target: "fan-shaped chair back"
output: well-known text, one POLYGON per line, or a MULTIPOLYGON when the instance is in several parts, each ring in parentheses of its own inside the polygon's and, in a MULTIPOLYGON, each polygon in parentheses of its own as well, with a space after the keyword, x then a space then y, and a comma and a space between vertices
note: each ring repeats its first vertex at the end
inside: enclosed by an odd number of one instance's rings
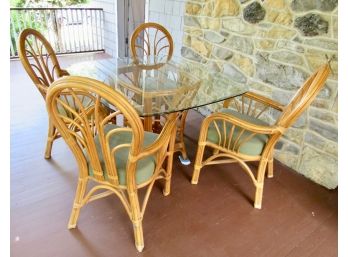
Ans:
POLYGON ((289 104, 284 108, 282 115, 278 118, 277 125, 283 127, 288 127, 292 125, 296 120, 306 109, 311 103, 320 91, 324 86, 327 78, 330 72, 329 63, 321 66, 318 70, 309 77, 293 97, 289 104))
POLYGON ((144 23, 137 27, 133 33, 131 37, 131 50, 133 58, 136 60, 141 57, 142 58, 147 56, 149 59, 148 61, 154 64, 167 61, 171 59, 173 52, 173 40, 169 32, 162 25, 152 22, 144 23))
POLYGON ((54 51, 52 47, 45 37, 39 32, 33 29, 28 28, 22 31, 19 37, 19 57, 26 71, 42 95, 45 97, 47 89, 54 80, 64 75, 69 75, 61 69, 58 60, 54 51))
POLYGON ((47 98, 47 104, 49 113, 52 120, 73 152, 76 158, 84 165, 90 164, 89 170, 97 180, 106 181, 119 186, 119 180, 114 158, 118 150, 123 156, 126 148, 130 156, 136 156, 140 152, 144 137, 143 127, 140 118, 134 109, 124 96, 98 81, 81 77, 70 76, 55 83, 55 87, 47 98), (120 127, 110 126, 113 121, 117 120, 127 118, 128 127, 120 127), (123 146, 114 147, 109 139, 116 138, 116 141, 125 139, 126 137, 130 137, 123 146), (105 106, 116 111, 109 114, 105 112, 105 106))

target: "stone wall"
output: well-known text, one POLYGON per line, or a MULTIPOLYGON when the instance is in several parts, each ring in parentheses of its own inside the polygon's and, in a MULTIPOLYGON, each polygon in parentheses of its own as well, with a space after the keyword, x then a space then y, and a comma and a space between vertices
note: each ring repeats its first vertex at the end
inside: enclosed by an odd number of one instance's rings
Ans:
MULTIPOLYGON (((192 61, 201 63, 216 71, 230 75, 235 85, 247 83, 251 90, 286 104, 308 76, 321 64, 331 59, 332 72, 324 88, 314 102, 298 120, 285 134, 276 146, 275 156, 278 160, 318 183, 330 189, 337 187, 337 66, 337 0, 266 0, 262 1, 248 0, 189 0, 185 3, 183 45, 181 52, 182 56, 192 61)), ((219 106, 213 105, 206 111, 213 111, 219 106)))

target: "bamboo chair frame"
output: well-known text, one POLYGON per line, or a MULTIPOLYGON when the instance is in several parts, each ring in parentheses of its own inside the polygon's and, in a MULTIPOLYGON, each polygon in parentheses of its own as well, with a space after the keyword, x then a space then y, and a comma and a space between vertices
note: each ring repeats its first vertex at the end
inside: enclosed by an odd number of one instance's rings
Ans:
MULTIPOLYGON (((131 48, 132 58, 134 59, 135 63, 139 63, 138 60, 139 57, 150 56, 155 56, 159 55, 162 51, 167 50, 168 53, 165 60, 160 60, 160 63, 147 64, 140 64, 140 67, 144 69, 155 69, 160 67, 163 63, 168 61, 171 59, 173 52, 173 41, 172 37, 165 27, 157 23, 151 22, 140 24, 134 31, 131 37, 131 48), (151 31, 156 31, 153 40, 150 35, 151 31), (136 44, 139 39, 143 45, 136 44), (158 50, 158 44, 163 44, 158 50), (161 34, 159 38, 157 37, 159 32, 161 34)), ((160 115, 156 115, 152 118, 155 120, 151 121, 152 131, 159 133, 161 130, 160 118, 161 119, 160 115)), ((145 127, 150 126, 149 121, 150 123, 150 118, 145 118, 144 123, 145 127)))
POLYGON ((133 33, 131 37, 131 54, 136 61, 138 56, 158 56, 163 50, 168 49, 167 59, 164 61, 168 61, 171 59, 173 52, 173 41, 172 37, 168 31, 161 25, 157 23, 151 22, 143 23, 136 28, 133 33), (156 31, 151 43, 150 33, 152 30, 156 31), (138 38, 143 42, 143 46, 137 44, 138 38), (157 36, 159 32, 163 35, 159 39, 157 36), (159 44, 161 44, 163 43, 159 49, 159 44))
MULTIPOLYGON (((61 68, 55 53, 52 47, 45 37, 39 32, 33 29, 28 28, 21 32, 18 43, 19 55, 20 60, 24 68, 44 99, 46 98, 48 88, 57 78, 70 75, 67 71, 61 68)), ((51 153, 53 142, 56 139, 60 137, 60 135, 50 120, 49 119, 47 140, 44 158, 48 159, 51 158, 51 153)))
POLYGON ((170 192, 170 187, 174 141, 172 136, 176 129, 175 125, 177 117, 176 113, 171 114, 161 133, 153 143, 145 147, 143 146, 144 136, 144 129, 138 114, 128 101, 121 93, 116 91, 99 81, 82 77, 70 76, 55 81, 48 89, 46 105, 50 118, 72 151, 78 163, 79 175, 74 203, 68 225, 69 229, 75 228, 81 208, 89 202, 114 194, 119 198, 133 224, 135 246, 140 253, 143 249, 144 245, 142 222, 146 207, 155 181, 159 179, 165 179, 163 194, 167 196, 170 192), (140 184, 136 183, 135 176, 137 164, 139 160, 150 155, 155 157, 155 166, 153 175, 147 180, 140 184), (126 181, 125 185, 120 184, 115 161, 115 156, 119 150, 124 148, 129 148, 129 152, 126 169, 126 181), (108 141, 111 137, 125 131, 132 132, 132 141, 128 144, 123 144, 112 147, 108 141), (120 127, 104 132, 104 125, 118 118, 126 118, 128 127, 120 127), (102 155, 105 163, 105 168, 102 168, 101 161, 98 156, 94 137, 99 137, 102 155), (67 95, 73 98, 77 104, 78 109, 64 101, 67 95), (141 204, 138 193, 140 188, 145 188, 146 192, 141 204), (103 111, 103 104, 106 100, 113 113, 103 111), (87 185, 90 180, 98 183, 87 192, 87 185), (69 115, 62 115, 58 109, 58 105, 63 106, 69 115), (83 105, 81 100, 85 97, 89 97, 91 104, 83 105), (89 161, 89 165, 93 170, 94 176, 89 175, 88 168, 87 154, 89 161))
MULTIPOLYGON (((136 28, 131 37, 131 52, 134 60, 137 64, 137 59, 139 55, 139 49, 141 56, 154 56, 159 55, 160 52, 165 49, 168 49, 168 52, 166 60, 159 60, 162 62, 149 65, 148 69, 152 69, 159 65, 164 61, 168 61, 172 58, 174 45, 172 37, 165 27, 157 23, 151 22, 140 24, 137 28, 136 28), (155 35, 153 39, 153 44, 151 44, 150 31, 151 29, 156 30, 155 35), (158 50, 157 45, 163 40, 168 41, 162 46, 158 50), (136 42, 140 38, 144 43, 143 47, 136 42), (163 36, 157 39, 158 32, 162 32, 163 36)), ((181 152, 183 159, 188 159, 187 154, 186 148, 184 142, 184 132, 187 114, 188 114, 188 110, 184 110, 181 114, 178 121, 177 128, 177 141, 175 147, 175 152, 181 152)), ((152 131, 157 133, 161 131, 163 120, 161 123, 161 118, 165 121, 167 116, 163 115, 155 115, 151 121, 152 127, 152 131)), ((144 123, 145 127, 150 127, 149 120, 145 118, 144 123)), ((145 64, 140 66, 144 68, 145 64)))
POLYGON ((270 99, 252 92, 248 92, 244 94, 239 102, 235 99, 229 99, 224 102, 223 107, 227 108, 231 105, 239 112, 253 117, 258 118, 267 110, 272 109, 279 111, 281 113, 275 125, 267 126, 256 125, 226 113, 216 112, 205 118, 202 124, 199 138, 193 175, 191 181, 192 184, 197 184, 202 167, 206 165, 229 163, 237 162, 249 176, 256 189, 254 201, 254 208, 261 209, 265 173, 267 168, 267 174, 269 178, 273 177, 273 154, 275 144, 284 133, 311 103, 319 92, 323 87, 330 72, 329 64, 325 64, 319 68, 316 72, 307 79, 286 107, 270 99), (256 156, 243 154, 239 151, 241 146, 257 134, 261 134, 268 135, 268 140, 263 149, 261 154, 256 156), (208 130, 211 125, 216 129, 219 140, 217 144, 207 141, 208 130), (258 161, 259 164, 255 175, 246 163, 251 161, 258 161), (203 161, 203 156, 206 146, 213 149, 213 154, 203 161), (237 136, 233 138, 235 128, 239 128, 237 136), (243 136, 245 132, 249 132, 248 136, 243 136))

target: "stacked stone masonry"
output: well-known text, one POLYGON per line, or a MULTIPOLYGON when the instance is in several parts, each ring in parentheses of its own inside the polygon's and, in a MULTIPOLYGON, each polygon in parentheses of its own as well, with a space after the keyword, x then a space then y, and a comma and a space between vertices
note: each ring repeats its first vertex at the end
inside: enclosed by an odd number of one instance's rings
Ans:
MULTIPOLYGON (((332 72, 324 88, 314 102, 285 134, 276 146, 275 156, 278 160, 325 187, 332 189, 337 187, 337 86, 337 72, 338 68, 337 55, 337 0, 233 0, 188 0, 185 4, 183 23, 183 35, 181 55, 189 61, 200 63, 207 66, 213 71, 229 76, 235 85, 248 84, 251 90, 286 104, 309 75, 315 71, 320 65, 330 59, 332 72)), ((206 114, 217 109, 222 105, 216 104, 200 110, 206 114)), ((269 122, 275 122, 278 114, 269 112, 266 118, 269 122)))

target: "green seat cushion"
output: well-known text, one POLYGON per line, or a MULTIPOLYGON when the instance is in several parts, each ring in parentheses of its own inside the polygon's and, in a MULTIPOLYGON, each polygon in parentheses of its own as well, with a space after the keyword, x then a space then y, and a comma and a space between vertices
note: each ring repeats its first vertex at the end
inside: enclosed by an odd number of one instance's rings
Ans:
MULTIPOLYGON (((265 145, 268 140, 268 135, 260 134, 255 134, 254 136, 242 144, 239 149, 239 153, 255 156, 256 155, 260 155, 265 145)), ((229 114, 243 120, 253 124, 265 126, 270 126, 266 122, 251 116, 244 114, 238 112, 227 108, 223 108, 220 112, 224 113, 229 114)), ((219 144, 219 136, 214 124, 212 122, 208 129, 207 137, 207 141, 211 142, 215 144, 219 144)), ((242 128, 236 126, 233 132, 232 139, 230 146, 232 149, 234 140, 236 140, 240 133, 242 128)), ((222 122, 217 122, 218 126, 220 129, 220 133, 222 138, 221 140, 222 144, 224 142, 223 133, 223 127, 222 122)), ((253 133, 245 130, 242 135, 239 139, 241 141, 253 133)), ((226 123, 226 133, 227 137, 229 136, 231 125, 226 123)))
MULTIPOLYGON (((137 184, 140 184, 146 181, 153 175, 156 165, 154 156, 148 156, 138 161, 137 163, 135 179, 137 184)), ((129 147, 128 147, 115 151, 115 163, 117 170, 118 178, 120 185, 126 185, 126 167, 128 159, 129 151, 129 147)), ((118 132, 112 135, 109 140, 110 148, 111 149, 116 146, 122 144, 127 144, 131 143, 132 137, 132 132, 128 131, 124 131, 122 132, 118 132)), ((99 159, 100 160, 104 175, 104 177, 107 181, 107 174, 105 168, 104 158, 103 157, 98 135, 96 135, 94 139, 95 141, 99 159)), ((154 133, 149 132, 145 132, 144 137, 144 147, 148 146, 156 140, 159 135, 154 133)), ((107 124, 104 128, 104 132, 106 133, 115 128, 120 128, 119 126, 112 124, 107 124)), ((89 175, 93 177, 93 170, 90 164, 89 167, 89 175)))

